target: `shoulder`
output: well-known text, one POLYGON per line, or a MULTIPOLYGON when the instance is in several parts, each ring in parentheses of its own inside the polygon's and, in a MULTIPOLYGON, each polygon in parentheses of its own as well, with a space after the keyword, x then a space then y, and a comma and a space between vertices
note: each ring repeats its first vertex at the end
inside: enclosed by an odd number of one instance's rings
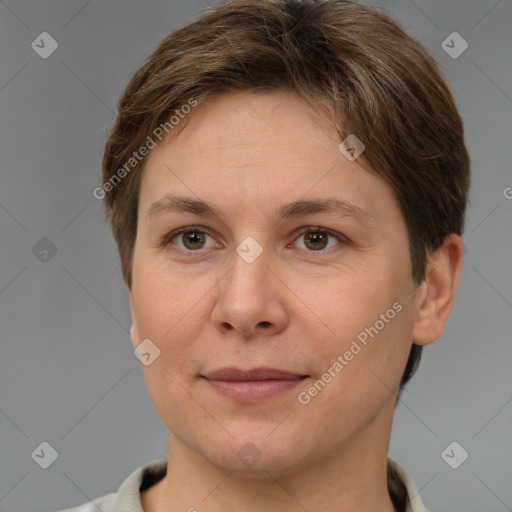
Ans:
POLYGON ((117 491, 110 493, 78 506, 57 511, 58 512, 99 512, 120 512, 120 510, 142 511, 141 500, 141 492, 155 484, 165 476, 167 467, 167 457, 154 460, 136 469, 126 478, 117 491))

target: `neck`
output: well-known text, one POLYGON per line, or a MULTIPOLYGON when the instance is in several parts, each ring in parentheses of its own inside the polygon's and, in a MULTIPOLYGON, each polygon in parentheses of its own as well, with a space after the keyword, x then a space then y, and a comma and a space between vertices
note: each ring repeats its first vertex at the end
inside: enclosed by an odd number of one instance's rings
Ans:
POLYGON ((252 472, 250 477, 239 471, 231 471, 220 468, 190 449, 170 432, 168 443, 168 464, 166 476, 157 484, 142 494, 142 504, 145 512, 168 512, 181 511, 214 512, 242 510, 246 512, 276 512, 301 510, 329 512, 396 512, 387 488, 387 455, 391 421, 383 421, 381 417, 351 439, 333 449, 329 457, 297 468, 292 472, 281 474, 273 468, 264 468, 259 473, 252 472))

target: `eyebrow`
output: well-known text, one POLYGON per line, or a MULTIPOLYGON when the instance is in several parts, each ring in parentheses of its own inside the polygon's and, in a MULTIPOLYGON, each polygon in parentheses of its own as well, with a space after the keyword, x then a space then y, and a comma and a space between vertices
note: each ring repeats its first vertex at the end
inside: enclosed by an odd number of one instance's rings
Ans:
MULTIPOLYGON (((278 211, 278 216, 280 220, 303 215, 319 213, 334 213, 344 216, 350 216, 366 220, 370 220, 374 219, 372 215, 352 203, 334 198, 328 198, 326 199, 299 200, 282 205, 278 211)), ((213 216, 222 219, 222 213, 218 207, 202 200, 190 197, 181 197, 168 194, 159 200, 151 204, 146 214, 146 222, 162 213, 190 213, 205 216, 213 216)))

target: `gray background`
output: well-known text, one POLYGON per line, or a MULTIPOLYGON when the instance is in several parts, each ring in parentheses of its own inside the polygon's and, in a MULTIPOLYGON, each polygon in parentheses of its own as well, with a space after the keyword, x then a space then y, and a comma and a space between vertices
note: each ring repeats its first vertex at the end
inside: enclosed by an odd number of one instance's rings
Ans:
MULTIPOLYGON (((112 491, 138 466, 166 454, 167 431, 150 403, 129 336, 130 321, 128 303, 114 242, 102 220, 102 205, 91 193, 99 183, 99 166, 105 132, 112 124, 118 98, 130 77, 165 34, 193 20, 208 5, 207 1, 8 0, 0 3, 0 433, 0 511, 42 512, 73 506, 112 491), (48 59, 42 59, 30 45, 43 30, 49 32, 60 46, 48 59), (42 469, 30 455, 45 440, 58 452, 58 459, 47 469, 42 469), (49 238, 58 252, 41 253, 49 244, 49 238)), ((512 167, 511 144, 512 122, 512 2, 508 0, 395 0, 371 3, 389 12, 434 55, 453 91, 465 122, 472 161, 473 183, 465 237, 467 257, 455 308, 442 338, 424 351, 423 363, 398 404, 389 454, 409 470, 428 509, 464 512, 512 510, 511 377, 512 288, 511 259, 512 167), (440 453, 455 440, 470 454, 458 470, 447 466, 440 453), (453 30, 461 34, 470 47, 455 60, 440 45, 453 30)))

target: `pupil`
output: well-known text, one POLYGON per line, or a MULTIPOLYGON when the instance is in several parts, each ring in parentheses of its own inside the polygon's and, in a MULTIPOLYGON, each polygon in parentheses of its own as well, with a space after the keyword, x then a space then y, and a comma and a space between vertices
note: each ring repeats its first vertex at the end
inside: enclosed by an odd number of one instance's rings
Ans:
POLYGON ((187 234, 187 242, 191 243, 189 244, 193 246, 194 246, 197 244, 201 244, 202 240, 202 237, 196 232, 191 232, 187 234))
POLYGON ((313 249, 317 249, 325 247, 327 237, 320 233, 310 233, 308 242, 312 243, 314 245, 319 243, 317 242, 321 242, 321 246, 316 245, 313 249))

